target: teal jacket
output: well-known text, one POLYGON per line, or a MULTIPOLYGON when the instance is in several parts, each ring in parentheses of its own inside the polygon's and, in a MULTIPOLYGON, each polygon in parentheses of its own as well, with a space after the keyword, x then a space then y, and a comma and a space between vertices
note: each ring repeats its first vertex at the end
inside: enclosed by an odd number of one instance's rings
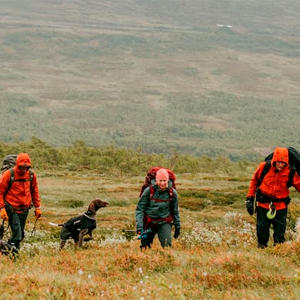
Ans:
MULTIPOLYGON (((158 219, 165 218, 172 214, 173 218, 173 222, 176 229, 181 227, 180 220, 178 205, 178 198, 177 191, 173 188, 173 193, 172 200, 164 202, 155 201, 154 199, 165 200, 170 199, 169 191, 173 186, 170 180, 168 184, 168 189, 164 190, 165 191, 160 190, 159 186, 154 183, 152 185, 154 189, 153 199, 150 201, 150 187, 147 187, 144 191, 137 205, 136 210, 136 221, 137 231, 143 230, 144 225, 144 216, 145 214, 153 218, 158 219)), ((165 221, 160 221, 159 224, 165 223, 165 221)))

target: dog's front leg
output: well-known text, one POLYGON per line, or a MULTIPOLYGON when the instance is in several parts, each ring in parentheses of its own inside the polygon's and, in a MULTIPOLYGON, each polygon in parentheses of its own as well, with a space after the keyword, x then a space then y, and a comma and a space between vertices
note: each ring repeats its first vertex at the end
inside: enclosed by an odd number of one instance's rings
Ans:
POLYGON ((82 229, 79 234, 78 246, 81 247, 82 247, 83 240, 84 236, 85 235, 87 234, 89 230, 87 229, 82 229))
POLYGON ((66 241, 65 240, 61 240, 60 245, 60 250, 63 249, 64 245, 65 247, 66 241))

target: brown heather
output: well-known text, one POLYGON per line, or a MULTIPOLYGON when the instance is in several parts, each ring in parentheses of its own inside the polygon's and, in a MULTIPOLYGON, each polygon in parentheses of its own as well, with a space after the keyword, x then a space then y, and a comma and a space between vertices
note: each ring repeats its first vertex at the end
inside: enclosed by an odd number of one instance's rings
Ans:
MULTIPOLYGON (((1 279, 0 287, 2 292, 0 299, 256 299, 299 299, 300 295, 299 282, 300 278, 299 269, 300 246, 296 241, 296 234, 292 225, 299 209, 299 198, 296 194, 290 207, 289 225, 286 244, 261 250, 256 248, 254 219, 247 214, 244 208, 244 189, 239 192, 238 187, 247 183, 238 181, 237 177, 222 174, 209 176, 199 173, 192 177, 188 174, 179 174, 178 178, 182 224, 182 234, 178 240, 174 240, 172 248, 162 250, 156 239, 152 249, 140 251, 137 236, 123 233, 122 229, 134 229, 134 210, 142 177, 129 177, 93 176, 89 174, 66 172, 64 177, 54 171, 51 177, 41 174, 39 181, 43 204, 43 217, 38 221, 36 231, 32 232, 34 216, 32 211, 28 219, 27 230, 20 257, 14 260, 2 255, 0 267, 1 279), (94 241, 85 243, 83 249, 74 250, 71 240, 63 251, 58 252, 59 228, 50 226, 48 222, 61 222, 84 211, 88 201, 97 196, 110 202, 110 206, 99 211, 97 215, 98 226, 95 232, 94 241), (198 191, 205 186, 218 186, 219 195, 224 195, 224 203, 220 202, 217 195, 212 193, 199 198, 187 194, 191 189, 198 191), (193 205, 191 210, 185 203, 187 199, 193 205), (196 210, 197 202, 202 202, 201 208, 196 210), (232 199, 232 195, 238 192, 240 196, 232 199), (77 203, 79 207, 72 207, 71 202, 77 203)), ((245 172, 244 177, 250 176, 245 172)))

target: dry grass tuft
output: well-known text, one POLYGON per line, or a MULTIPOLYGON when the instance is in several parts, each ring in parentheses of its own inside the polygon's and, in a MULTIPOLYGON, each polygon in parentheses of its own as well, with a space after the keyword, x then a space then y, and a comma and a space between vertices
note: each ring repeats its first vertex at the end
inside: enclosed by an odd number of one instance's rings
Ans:
MULTIPOLYGON (((94 240, 84 244, 82 249, 75 250, 72 242, 68 243, 63 251, 59 251, 59 228, 49 226, 48 221, 66 220, 71 216, 82 212, 75 209, 57 206, 51 198, 58 184, 54 184, 52 190, 44 193, 44 216, 38 221, 36 231, 32 234, 34 216, 32 211, 28 219, 26 237, 22 245, 20 258, 13 260, 5 256, 1 257, 0 271, 1 275, 0 288, 3 292, 0 299, 113 299, 225 299, 296 299, 300 297, 299 284, 300 254, 300 243, 293 239, 293 233, 287 236, 287 243, 262 250, 256 248, 255 220, 246 214, 243 200, 241 200, 242 209, 234 209, 227 206, 216 206, 208 202, 202 211, 197 211, 181 208, 182 232, 178 240, 173 240, 173 247, 162 249, 156 238, 151 249, 140 251, 140 242, 134 232, 131 236, 125 236, 121 229, 134 229, 134 215, 135 205, 121 206, 114 204, 100 211, 97 215, 98 226, 94 234, 94 240)), ((201 185, 201 180, 195 180, 191 177, 180 175, 190 187, 201 185)), ((87 182, 79 180, 73 183, 76 191, 83 187, 88 189, 87 182)), ((114 198, 116 187, 112 187, 110 182, 106 191, 108 197, 114 198)), ((226 193, 230 191, 233 180, 224 186, 226 193)), ((46 191, 43 180, 41 177, 40 183, 42 190, 46 191)), ((196 202, 200 199, 191 197, 190 201, 196 202)), ((105 178, 101 178, 102 186, 105 186, 105 178)), ((124 198, 128 197, 130 190, 128 195, 124 189, 124 198)), ((94 181, 89 184, 94 187, 94 181)), ((70 194, 70 198, 76 198, 70 194)))

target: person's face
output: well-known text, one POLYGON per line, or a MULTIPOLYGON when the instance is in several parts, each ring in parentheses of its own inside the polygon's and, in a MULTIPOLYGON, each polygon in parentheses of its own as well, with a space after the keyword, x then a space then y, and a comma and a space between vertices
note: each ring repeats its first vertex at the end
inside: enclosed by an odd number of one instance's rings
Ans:
POLYGON ((160 189, 163 190, 167 188, 168 186, 168 180, 164 179, 159 179, 161 180, 157 180, 157 183, 160 189))
POLYGON ((286 163, 281 161, 277 161, 279 162, 275 162, 275 166, 278 171, 281 171, 286 165, 286 163))
POLYGON ((19 166, 19 169, 22 174, 24 174, 28 171, 30 167, 26 166, 19 166))

